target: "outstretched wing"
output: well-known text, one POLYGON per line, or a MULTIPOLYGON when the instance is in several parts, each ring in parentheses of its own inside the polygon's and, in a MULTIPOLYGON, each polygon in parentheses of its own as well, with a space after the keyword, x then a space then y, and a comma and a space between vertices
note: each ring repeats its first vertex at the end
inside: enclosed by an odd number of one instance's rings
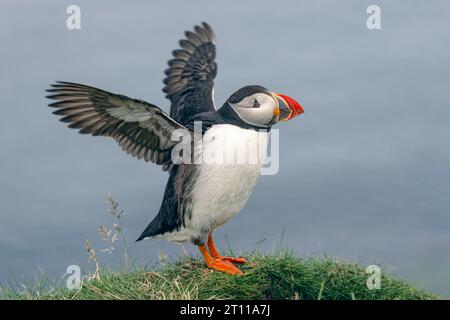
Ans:
POLYGON ((202 27, 198 26, 193 27, 195 32, 187 31, 185 33, 186 38, 179 41, 181 48, 173 51, 174 58, 168 61, 169 67, 165 72, 167 76, 164 80, 165 87, 163 89, 167 97, 172 103, 170 116, 175 120, 184 125, 197 113, 216 110, 213 99, 214 79, 217 73, 217 65, 215 61, 216 50, 215 45, 215 36, 213 31, 207 23, 202 23, 202 27))
POLYGON ((46 90, 52 94, 46 97, 57 101, 48 105, 58 109, 52 113, 63 116, 60 121, 70 123, 68 127, 79 129, 80 134, 91 134, 95 136, 108 136, 115 139, 124 151, 140 159, 162 165, 164 170, 171 166, 171 149, 177 142, 171 140, 172 132, 177 129, 188 130, 172 119, 158 107, 144 101, 133 99, 88 86, 69 82, 59 82, 51 85, 52 89, 46 90))

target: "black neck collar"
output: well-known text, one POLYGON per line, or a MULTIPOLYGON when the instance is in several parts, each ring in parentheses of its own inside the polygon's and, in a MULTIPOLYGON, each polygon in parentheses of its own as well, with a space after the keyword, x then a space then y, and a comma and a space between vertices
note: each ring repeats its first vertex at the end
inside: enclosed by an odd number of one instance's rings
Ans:
POLYGON ((186 127, 192 130, 194 129, 194 121, 202 121, 202 127, 203 133, 212 126, 218 124, 229 124, 237 126, 244 129, 251 129, 256 131, 261 130, 270 131, 271 126, 259 126, 248 123, 242 120, 226 101, 223 106, 218 110, 211 112, 201 113, 196 115, 187 122, 186 127))

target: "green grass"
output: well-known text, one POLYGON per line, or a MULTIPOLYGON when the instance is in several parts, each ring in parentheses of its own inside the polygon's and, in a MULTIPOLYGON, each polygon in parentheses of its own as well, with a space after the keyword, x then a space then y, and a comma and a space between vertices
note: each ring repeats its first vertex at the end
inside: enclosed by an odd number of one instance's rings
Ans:
POLYGON ((99 280, 85 281, 80 290, 29 288, 20 292, 2 289, 3 298, 10 299, 193 299, 314 299, 361 299, 365 300, 410 299, 439 299, 436 296, 383 272, 381 280, 381 289, 370 290, 365 286, 368 275, 362 266, 355 263, 349 263, 329 258, 299 258, 286 252, 273 255, 265 255, 258 253, 245 255, 249 263, 241 267, 245 274, 241 276, 232 276, 207 269, 202 261, 187 257, 178 259, 161 267, 150 270, 141 269, 126 273, 101 272, 99 280))

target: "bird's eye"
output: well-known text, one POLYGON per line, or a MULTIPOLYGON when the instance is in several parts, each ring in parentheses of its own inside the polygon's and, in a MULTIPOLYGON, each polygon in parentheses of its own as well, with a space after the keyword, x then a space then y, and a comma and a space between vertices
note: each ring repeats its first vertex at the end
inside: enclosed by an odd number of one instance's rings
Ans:
POLYGON ((253 108, 259 108, 260 106, 260 104, 255 98, 253 108))

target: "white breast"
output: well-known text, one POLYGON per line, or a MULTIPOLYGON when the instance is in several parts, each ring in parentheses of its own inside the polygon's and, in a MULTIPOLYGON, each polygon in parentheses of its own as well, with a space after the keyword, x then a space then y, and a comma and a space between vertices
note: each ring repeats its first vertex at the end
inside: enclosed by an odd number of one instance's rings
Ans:
POLYGON ((204 133, 202 146, 196 146, 202 150, 203 162, 200 166, 199 173, 194 185, 192 194, 193 198, 191 220, 187 223, 187 227, 196 230, 212 230, 225 223, 243 208, 249 197, 260 175, 261 166, 265 161, 268 137, 268 133, 245 129, 230 125, 223 124, 214 126, 204 133))

